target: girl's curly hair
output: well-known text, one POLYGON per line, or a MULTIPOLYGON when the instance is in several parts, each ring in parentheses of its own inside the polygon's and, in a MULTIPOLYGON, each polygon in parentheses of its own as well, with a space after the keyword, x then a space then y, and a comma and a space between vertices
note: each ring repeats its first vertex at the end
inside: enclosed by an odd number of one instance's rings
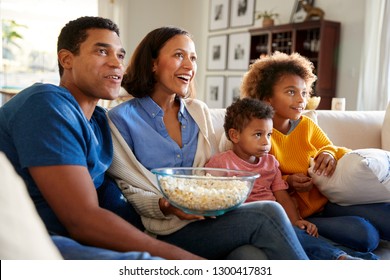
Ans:
POLYGON ((306 58, 297 53, 288 54, 282 53, 277 51, 271 55, 258 59, 251 65, 249 71, 244 75, 241 87, 241 96, 264 100, 273 96, 273 87, 283 75, 290 74, 297 75, 305 81, 309 95, 312 93, 313 85, 317 78, 317 76, 313 73, 314 67, 313 63, 306 58))

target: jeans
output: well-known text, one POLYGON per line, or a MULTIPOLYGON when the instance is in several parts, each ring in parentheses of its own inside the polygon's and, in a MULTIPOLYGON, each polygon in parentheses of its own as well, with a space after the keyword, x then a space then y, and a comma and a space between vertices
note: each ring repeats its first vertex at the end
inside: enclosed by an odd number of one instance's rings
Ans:
POLYGON ((342 206, 329 202, 326 206, 324 214, 330 216, 358 216, 363 218, 367 220, 375 227, 378 232, 381 239, 385 240, 390 241, 390 203, 380 203, 366 204, 346 206, 342 206))
MULTIPOLYGON (((351 216, 359 213, 355 212, 351 212, 349 216, 344 210, 346 210, 351 206, 339 206, 334 204, 328 203, 321 214, 312 216, 305 219, 315 224, 318 228, 320 234, 324 237, 354 250, 364 252, 370 252, 375 249, 376 249, 380 241, 380 237, 378 231, 371 222, 364 218, 359 216, 351 216), (340 212, 334 211, 340 208, 340 212)), ((386 227, 387 222, 383 218, 383 227, 386 227)))
POLYGON ((145 252, 119 252, 113 251, 106 249, 88 246, 83 245, 77 242, 72 239, 61 236, 55 235, 51 236, 52 240, 60 252, 63 258, 69 260, 163 260, 158 257, 152 257, 149 253, 145 252))
MULTIPOLYGON (((277 260, 282 259, 287 260, 308 259, 283 208, 278 203, 271 201, 262 201, 243 204, 238 208, 214 219, 209 218, 191 223, 178 231, 168 235, 159 235, 158 239, 171 243, 203 257, 209 259, 225 259, 233 251, 240 247, 244 248, 249 244, 251 249, 262 251, 266 254, 267 258, 273 260, 277 260)), ((242 259, 251 259, 250 255, 241 254, 242 259)), ((249 252, 254 250, 243 250, 249 252)), ((259 256, 263 255, 260 251, 259 256)))
POLYGON ((305 230, 299 229, 298 227, 294 227, 296 233, 298 238, 302 245, 306 253, 311 260, 337 260, 340 256, 348 254, 354 257, 371 260, 376 260, 379 258, 374 254, 369 252, 365 253, 355 251, 350 249, 344 248, 335 243, 320 236, 318 238, 307 234, 305 230))
POLYGON ((113 212, 127 221, 142 231, 145 229, 142 223, 141 218, 136 212, 132 205, 128 203, 126 199, 123 195, 116 183, 116 182, 107 175, 106 174, 106 178, 102 186, 97 189, 99 204, 102 208, 104 208, 113 212))

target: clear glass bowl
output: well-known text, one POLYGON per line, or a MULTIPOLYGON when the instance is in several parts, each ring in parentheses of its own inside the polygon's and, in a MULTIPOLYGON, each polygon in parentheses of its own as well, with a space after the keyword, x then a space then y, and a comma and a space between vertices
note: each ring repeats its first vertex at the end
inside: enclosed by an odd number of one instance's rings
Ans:
POLYGON ((205 216, 216 216, 221 215, 236 208, 246 200, 252 189, 254 182, 260 175, 256 173, 246 171, 214 168, 190 168, 157 168, 150 171, 156 175, 159 187, 164 197, 174 206, 180 209, 186 213, 205 216))

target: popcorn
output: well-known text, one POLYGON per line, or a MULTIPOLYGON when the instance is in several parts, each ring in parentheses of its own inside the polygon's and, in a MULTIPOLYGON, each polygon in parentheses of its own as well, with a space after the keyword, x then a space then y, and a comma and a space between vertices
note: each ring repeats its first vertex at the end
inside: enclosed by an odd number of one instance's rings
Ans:
POLYGON ((160 178, 160 185, 163 191, 170 200, 175 204, 191 210, 201 211, 220 210, 232 207, 244 201, 246 198, 251 186, 247 182, 236 179, 228 180, 218 179, 218 177, 212 177, 209 173, 205 176, 196 176, 193 178, 180 178, 168 176, 164 176, 160 178))

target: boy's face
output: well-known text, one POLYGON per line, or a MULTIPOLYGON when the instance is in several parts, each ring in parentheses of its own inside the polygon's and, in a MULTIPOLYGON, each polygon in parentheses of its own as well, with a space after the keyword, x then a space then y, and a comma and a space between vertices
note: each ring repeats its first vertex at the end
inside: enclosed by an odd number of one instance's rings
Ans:
POLYGON ((281 77, 279 81, 276 84, 273 89, 273 96, 267 100, 274 109, 275 113, 274 119, 278 118, 294 120, 298 119, 301 115, 306 106, 307 100, 307 88, 305 82, 302 78, 297 75, 286 75, 281 77))
POLYGON ((272 119, 261 119, 253 118, 248 124, 241 132, 235 130, 231 132, 231 139, 234 144, 234 148, 233 149, 236 154, 245 161, 253 163, 257 161, 257 158, 267 155, 271 148, 271 136, 273 127, 273 123, 272 119))

